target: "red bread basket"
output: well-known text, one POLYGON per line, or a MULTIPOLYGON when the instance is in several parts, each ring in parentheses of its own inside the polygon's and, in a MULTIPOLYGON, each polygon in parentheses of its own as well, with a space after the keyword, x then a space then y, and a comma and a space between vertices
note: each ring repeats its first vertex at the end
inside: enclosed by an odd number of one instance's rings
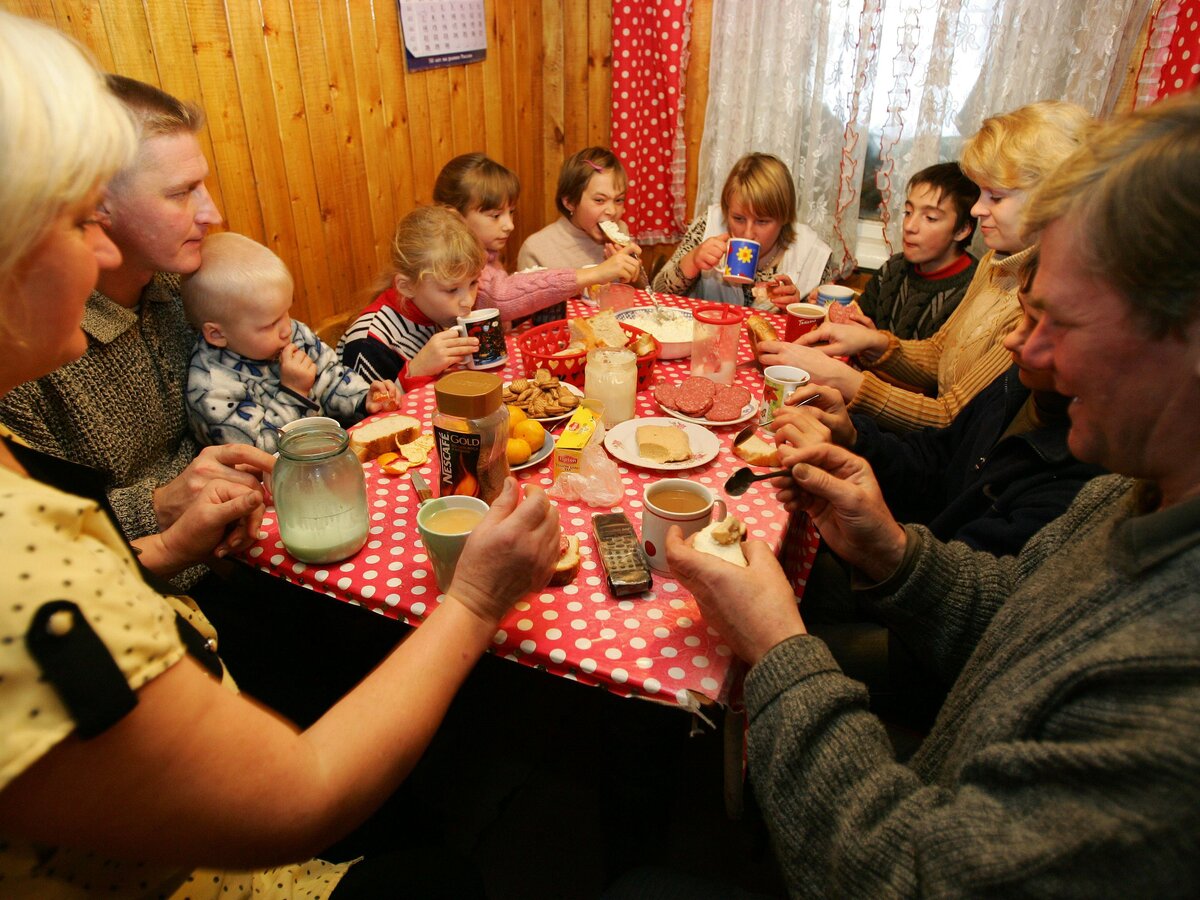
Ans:
MULTIPOLYGON (((526 377, 533 377, 537 369, 543 368, 559 379, 577 387, 583 389, 587 353, 584 349, 558 355, 570 343, 570 328, 567 320, 558 320, 534 328, 520 335, 517 340, 523 362, 526 377)), ((637 388, 639 392, 651 387, 654 365, 658 358, 660 346, 657 340, 652 338, 655 347, 651 352, 637 358, 637 388)), ((642 329, 620 322, 620 326, 632 340, 644 333, 642 329)))

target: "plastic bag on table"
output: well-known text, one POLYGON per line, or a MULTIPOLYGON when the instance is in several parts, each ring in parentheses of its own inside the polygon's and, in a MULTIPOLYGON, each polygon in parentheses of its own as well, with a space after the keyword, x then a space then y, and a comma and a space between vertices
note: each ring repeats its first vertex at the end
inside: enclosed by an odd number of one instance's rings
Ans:
POLYGON ((623 496, 623 486, 616 463, 607 454, 603 446, 604 426, 598 422, 594 435, 581 455, 579 472, 561 473, 546 493, 552 498, 571 501, 580 500, 592 507, 611 507, 616 505, 623 496))

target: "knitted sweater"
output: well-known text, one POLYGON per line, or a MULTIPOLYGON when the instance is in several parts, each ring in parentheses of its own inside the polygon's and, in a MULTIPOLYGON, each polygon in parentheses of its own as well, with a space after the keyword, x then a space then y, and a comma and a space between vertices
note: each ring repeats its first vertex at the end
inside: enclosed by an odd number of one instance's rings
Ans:
POLYGON ((326 345, 303 323, 292 319, 291 342, 311 359, 317 367, 316 379, 305 396, 282 386, 278 361, 253 360, 224 348, 215 347, 198 338, 189 366, 187 393, 189 417, 198 440, 204 444, 245 443, 269 453, 275 452, 281 427, 311 415, 331 416, 344 425, 354 424, 364 416, 369 384, 358 374, 342 364, 336 351, 326 345))
POLYGON ((905 341, 890 334, 888 348, 877 357, 860 354, 859 363, 871 370, 864 373, 861 387, 849 405, 850 411, 874 416, 886 429, 897 431, 949 424, 967 402, 1008 368, 1012 358, 1001 342, 1013 328, 1021 315, 1017 297, 1019 269, 1033 251, 1033 247, 998 260, 992 250, 981 261, 960 305, 933 337, 926 340, 905 341), (890 380, 882 379, 876 372, 885 374, 890 380), (896 383, 913 386, 907 390, 896 383))
POLYGON ((180 474, 199 451, 189 431, 184 394, 188 362, 196 336, 184 317, 177 276, 159 273, 145 286, 138 311, 128 310, 96 291, 87 302, 82 325, 89 343, 85 356, 35 381, 22 384, 0 399, 0 420, 32 448, 58 458, 75 462, 102 473, 111 507, 129 540, 159 531, 151 492, 180 474))
POLYGON ((840 672, 823 643, 807 635, 777 645, 748 674, 745 694, 750 718, 749 768, 791 892, 795 897, 1007 896, 1106 897, 1195 897, 1200 891, 1200 598, 1200 498, 1154 513, 1127 479, 1110 475, 1088 483, 1066 514, 1035 535, 1018 558, 975 553, 961 543, 939 544, 920 526, 909 526, 910 550, 902 570, 873 601, 876 611, 955 684, 931 733, 908 766, 898 765, 880 722, 867 712, 867 691, 840 672))
POLYGON ((969 264, 962 270, 942 278, 925 278, 900 252, 887 260, 866 286, 858 302, 864 313, 871 318, 879 329, 887 331, 902 339, 925 339, 933 336, 958 306, 975 274, 978 262, 968 254, 969 264))

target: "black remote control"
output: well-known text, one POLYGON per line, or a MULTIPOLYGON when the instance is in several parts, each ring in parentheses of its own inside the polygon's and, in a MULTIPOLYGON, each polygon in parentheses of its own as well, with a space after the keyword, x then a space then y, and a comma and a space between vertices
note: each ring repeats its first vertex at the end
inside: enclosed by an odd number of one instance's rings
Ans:
POLYGON ((614 596, 623 596, 648 591, 652 585, 651 571, 633 527, 625 513, 593 514, 592 521, 598 552, 606 572, 610 591, 614 596))

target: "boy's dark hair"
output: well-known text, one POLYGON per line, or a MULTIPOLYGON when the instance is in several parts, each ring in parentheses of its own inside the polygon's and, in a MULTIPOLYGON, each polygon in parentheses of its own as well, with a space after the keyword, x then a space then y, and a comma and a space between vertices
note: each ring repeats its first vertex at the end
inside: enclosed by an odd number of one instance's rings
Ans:
POLYGON ((910 179, 906 189, 909 193, 916 186, 926 186, 937 192, 937 202, 948 197, 953 201, 956 217, 954 231, 958 231, 963 227, 969 225, 970 229, 964 238, 957 242, 959 249, 965 251, 971 242, 975 229, 976 223, 970 212, 980 195, 979 187, 965 175, 957 162, 947 162, 930 166, 914 174, 910 179))

